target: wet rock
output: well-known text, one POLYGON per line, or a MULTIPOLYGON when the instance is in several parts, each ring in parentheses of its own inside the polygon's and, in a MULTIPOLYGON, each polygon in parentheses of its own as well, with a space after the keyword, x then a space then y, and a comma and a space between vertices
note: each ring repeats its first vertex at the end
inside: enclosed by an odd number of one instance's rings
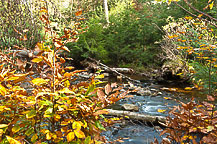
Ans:
POLYGON ((155 89, 151 88, 153 89, 149 89, 152 91, 157 92, 159 90, 155 89))
POLYGON ((158 95, 162 95, 163 93, 162 92, 158 92, 158 95))
POLYGON ((104 77, 109 77, 109 73, 103 73, 104 75, 104 77))
POLYGON ((131 90, 136 90, 136 91, 129 93, 131 94, 139 96, 148 96, 152 95, 152 91, 148 88, 134 87, 136 88, 128 88, 131 90))
POLYGON ((134 111, 138 112, 139 111, 139 107, 133 104, 123 104, 122 107, 124 110, 130 111, 134 111))
POLYGON ((105 108, 109 109, 118 110, 123 110, 122 106, 119 104, 116 103, 111 105, 105 108))
POLYGON ((141 89, 137 91, 137 94, 141 95, 146 96, 152 95, 152 92, 150 90, 146 89, 141 89))

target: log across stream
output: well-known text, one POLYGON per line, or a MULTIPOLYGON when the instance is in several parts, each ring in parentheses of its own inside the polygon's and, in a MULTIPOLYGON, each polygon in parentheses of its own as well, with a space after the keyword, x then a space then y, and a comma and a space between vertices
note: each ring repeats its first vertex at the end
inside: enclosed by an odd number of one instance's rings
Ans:
POLYGON ((166 123, 166 117, 164 116, 155 116, 144 114, 139 113, 135 112, 126 111, 122 110, 117 110, 107 109, 108 113, 107 115, 110 115, 120 117, 126 117, 130 119, 139 121, 143 122, 148 123, 148 122, 154 124, 159 124, 159 125, 163 123, 166 123))
POLYGON ((191 98, 191 95, 187 95, 182 93, 162 91, 160 88, 152 88, 153 82, 144 84, 144 88, 150 90, 150 93, 144 93, 144 95, 138 95, 136 94, 131 98, 122 99, 115 104, 111 107, 109 107, 109 111, 108 115, 112 117, 123 117, 127 116, 128 118, 122 122, 116 124, 111 127, 105 128, 108 130, 102 134, 109 140, 116 144, 148 144, 154 141, 154 138, 157 138, 159 142, 162 141, 162 136, 160 136, 160 131, 156 130, 159 128, 158 122, 163 123, 165 122, 165 118, 168 114, 169 108, 179 104, 173 99, 181 100, 185 102, 191 98), (125 103, 137 105, 139 108, 139 112, 134 112, 124 111, 119 108, 125 103), (153 125, 151 126, 146 124, 146 122, 151 122, 153 125), (122 142, 114 141, 120 138, 122 142), (161 113, 159 110, 167 110, 161 113), (115 110, 111 110, 112 107, 115 110), (158 126, 154 125, 157 123, 158 126))

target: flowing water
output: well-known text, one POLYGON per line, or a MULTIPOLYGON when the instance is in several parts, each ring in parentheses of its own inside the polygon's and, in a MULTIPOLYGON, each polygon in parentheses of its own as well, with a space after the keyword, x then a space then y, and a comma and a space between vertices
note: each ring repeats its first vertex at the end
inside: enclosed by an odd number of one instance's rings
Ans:
MULTIPOLYGON (((163 139, 162 138, 159 134, 160 134, 156 126, 149 126, 145 124, 140 122, 128 121, 123 121, 125 122, 118 123, 113 126, 109 128, 107 128, 108 131, 103 133, 104 136, 109 140, 113 141, 118 139, 121 138, 121 142, 116 141, 112 143, 119 144, 119 143, 126 144, 148 144, 154 141, 154 138, 157 138, 159 142, 163 139)), ((166 116, 168 115, 167 112, 163 113, 162 112, 158 112, 158 109, 165 110, 170 110, 168 109, 174 106, 179 104, 173 99, 177 99, 183 101, 181 102, 186 102, 190 100, 192 96, 192 93, 183 94, 183 93, 161 91, 160 89, 155 89, 153 90, 158 91, 158 94, 154 96, 152 95, 146 96, 148 95, 137 96, 139 95, 134 95, 134 97, 121 100, 114 105, 113 104, 114 110, 117 105, 120 107, 120 105, 128 103, 129 104, 134 104, 138 106, 139 106, 139 113, 147 114, 151 115, 166 116)), ((148 84, 146 82, 146 88, 148 84)))

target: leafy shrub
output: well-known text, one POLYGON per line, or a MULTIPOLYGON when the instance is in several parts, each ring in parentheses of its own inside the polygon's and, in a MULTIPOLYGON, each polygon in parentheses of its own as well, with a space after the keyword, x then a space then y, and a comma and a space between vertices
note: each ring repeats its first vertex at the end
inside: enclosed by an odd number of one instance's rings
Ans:
POLYGON ((216 115, 217 111, 215 110, 215 106, 214 104, 215 98, 211 96, 207 96, 207 98, 209 102, 202 102, 201 104, 197 103, 196 103, 193 98, 191 101, 186 104, 181 102, 179 102, 180 106, 175 106, 170 112, 170 117, 168 117, 168 121, 166 125, 167 128, 162 131, 160 135, 166 135, 166 139, 163 140, 162 143, 194 143, 192 144, 201 143, 215 143, 217 142, 217 138, 216 133, 217 135, 216 122, 216 115))
MULTIPOLYGON (((36 48, 39 54, 35 55, 29 54, 31 60, 29 68, 23 69, 26 62, 19 59, 15 59, 11 57, 12 53, 7 54, 1 53, 0 60, 0 71, 1 75, 0 82, 0 142, 3 143, 18 144, 25 143, 77 143, 75 144, 84 143, 88 144, 93 143, 97 143, 104 140, 100 135, 101 131, 105 130, 106 122, 102 123, 101 120, 102 114, 106 113, 106 111, 102 109, 126 96, 128 91, 122 92, 119 90, 123 89, 115 84, 108 84, 103 88, 96 86, 102 83, 99 79, 103 77, 103 75, 94 76, 87 81, 82 81, 76 82, 77 74, 83 70, 72 71, 73 67, 69 66, 65 67, 63 65, 67 59, 62 57, 57 54, 60 50, 69 51, 67 47, 63 45, 71 41, 75 42, 75 37, 78 35, 76 27, 72 27, 72 29, 63 28, 64 33, 60 33, 50 28, 50 20, 48 19, 48 14, 46 5, 41 8, 41 15, 40 17, 45 27, 45 32, 46 38, 42 41, 37 43, 36 48), (21 68, 18 73, 17 69, 17 65, 21 68)), ((80 11, 75 16, 80 16, 80 11)))
POLYGON ((216 51, 215 40, 212 28, 205 22, 199 19, 194 19, 188 16, 183 19, 179 19, 176 23, 173 19, 167 26, 164 27, 167 32, 165 39, 170 45, 169 50, 168 47, 163 47, 164 52, 167 54, 167 59, 169 56, 172 61, 177 61, 177 57, 181 59, 184 63, 187 71, 182 73, 187 74, 191 73, 190 75, 193 81, 206 89, 212 90, 212 91, 216 89, 216 83, 215 85, 216 75, 215 71, 216 69, 216 57, 215 55, 216 51))
POLYGON ((72 53, 72 57, 79 60, 78 56, 82 59, 89 56, 94 58, 99 59, 108 64, 119 66, 118 65, 130 64, 135 67, 140 66, 156 64, 160 63, 156 58, 159 51, 159 45, 155 45, 154 42, 159 40, 161 37, 160 30, 155 25, 163 25, 166 21, 162 18, 167 16, 166 14, 160 17, 159 18, 158 14, 163 14, 158 10, 160 5, 153 5, 149 3, 145 4, 140 11, 136 10, 133 3, 127 0, 115 2, 114 3, 109 3, 110 8, 110 24, 107 25, 104 18, 104 14, 99 14, 88 18, 88 31, 80 36, 78 43, 74 44, 70 44, 69 49, 72 49, 72 51, 77 51, 78 55, 76 55, 72 53))

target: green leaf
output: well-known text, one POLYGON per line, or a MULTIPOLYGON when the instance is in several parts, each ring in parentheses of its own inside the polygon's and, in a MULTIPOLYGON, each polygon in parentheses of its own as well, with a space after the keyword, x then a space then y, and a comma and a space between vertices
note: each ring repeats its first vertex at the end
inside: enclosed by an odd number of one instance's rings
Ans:
POLYGON ((84 124, 80 121, 74 121, 72 125, 72 128, 75 129, 80 130, 83 125, 84 124))
POLYGON ((12 129, 12 132, 15 133, 19 131, 20 130, 20 126, 18 125, 16 127, 15 125, 12 129))
POLYGON ((49 107, 45 112, 45 114, 52 114, 53 112, 53 108, 49 107))
POLYGON ((29 128, 25 133, 25 135, 30 136, 33 132, 34 134, 34 129, 33 128, 29 128))
POLYGON ((96 121, 95 124, 100 130, 106 130, 102 125, 100 122, 101 121, 96 121))
POLYGON ((91 84, 91 86, 90 84, 85 95, 87 95, 95 89, 95 85, 91 84))
POLYGON ((209 132, 213 130, 214 130, 214 126, 208 126, 207 128, 207 132, 209 132))
POLYGON ((99 116, 104 119, 105 119, 104 115, 100 114, 99 116))
POLYGON ((91 140, 91 136, 90 136, 86 137, 86 138, 84 142, 84 144, 90 144, 91 140))
POLYGON ((104 74, 102 74, 97 76, 94 78, 102 79, 100 78, 104 78, 104 74))
POLYGON ((27 120, 29 118, 34 118, 32 117, 36 116, 36 111, 34 110, 30 110, 32 111, 29 111, 26 115, 27 120))

